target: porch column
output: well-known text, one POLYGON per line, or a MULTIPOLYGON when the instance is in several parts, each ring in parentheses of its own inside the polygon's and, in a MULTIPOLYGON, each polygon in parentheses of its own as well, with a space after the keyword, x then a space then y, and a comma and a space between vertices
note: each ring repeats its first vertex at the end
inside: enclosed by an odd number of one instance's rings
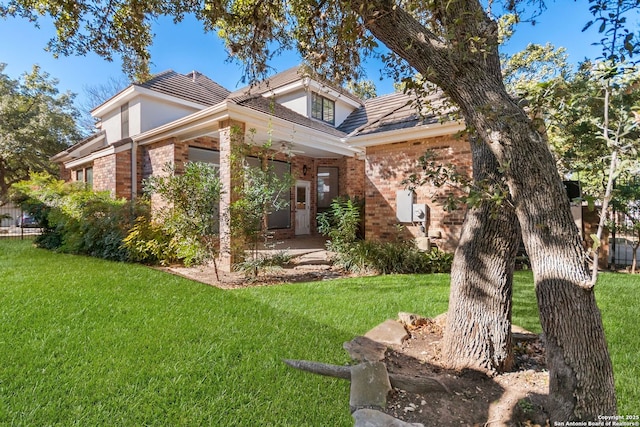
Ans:
POLYGON ((220 141, 220 167, 219 171, 222 188, 222 193, 220 199, 220 244, 219 267, 222 271, 230 272, 234 263, 237 262, 239 253, 242 249, 240 240, 233 235, 230 206, 237 200, 237 195, 234 190, 238 186, 238 181, 241 177, 238 166, 240 150, 233 150, 244 141, 245 123, 231 120, 220 121, 219 127, 220 141))

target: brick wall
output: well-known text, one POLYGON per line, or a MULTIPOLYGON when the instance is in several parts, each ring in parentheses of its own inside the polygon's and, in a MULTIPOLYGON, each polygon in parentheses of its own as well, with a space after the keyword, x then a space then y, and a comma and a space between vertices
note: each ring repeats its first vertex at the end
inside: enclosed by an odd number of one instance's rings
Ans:
MULTIPOLYGON (((471 172, 471 154, 467 141, 450 136, 418 141, 409 141, 367 148, 365 170, 365 235, 367 239, 390 240, 397 238, 396 199, 396 191, 406 188, 401 182, 411 174, 418 172, 418 158, 428 150, 433 150, 436 154, 436 160, 443 163, 453 163, 460 171, 471 172)), ((426 184, 416 190, 416 203, 427 204, 430 209, 430 219, 427 230, 428 235, 433 237, 432 242, 441 249, 452 252, 457 244, 465 211, 461 209, 451 212, 445 212, 443 201, 445 195, 442 190, 426 184)), ((400 237, 405 239, 424 236, 418 225, 404 224, 406 226, 400 237)), ((451 188, 444 191, 456 191, 451 188)))
POLYGON ((93 163, 93 189, 96 191, 109 191, 115 194, 116 190, 116 154, 112 154, 95 159, 93 163))
POLYGON ((132 172, 131 157, 131 150, 128 150, 115 154, 115 176, 116 174, 115 183, 115 197, 122 198, 131 199, 132 189, 132 177, 131 170, 132 172))

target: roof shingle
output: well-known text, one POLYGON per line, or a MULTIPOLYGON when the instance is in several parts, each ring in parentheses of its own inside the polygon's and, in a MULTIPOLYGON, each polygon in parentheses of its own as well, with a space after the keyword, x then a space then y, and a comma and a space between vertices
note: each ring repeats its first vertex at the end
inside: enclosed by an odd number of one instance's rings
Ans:
POLYGON ((214 105, 222 101, 231 93, 226 89, 199 72, 194 71, 186 75, 180 74, 172 70, 168 70, 154 76, 145 82, 134 85, 168 95, 208 106, 214 105))

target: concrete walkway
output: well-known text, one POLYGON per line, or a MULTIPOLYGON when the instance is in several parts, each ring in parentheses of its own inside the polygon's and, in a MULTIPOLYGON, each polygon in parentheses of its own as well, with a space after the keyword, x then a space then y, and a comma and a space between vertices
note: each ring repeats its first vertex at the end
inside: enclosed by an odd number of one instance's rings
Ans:
POLYGON ((299 236, 293 239, 277 240, 275 247, 266 249, 259 249, 259 253, 266 255, 284 252, 291 256, 296 264, 330 264, 330 254, 326 249, 326 245, 327 239, 323 236, 307 236, 299 236))

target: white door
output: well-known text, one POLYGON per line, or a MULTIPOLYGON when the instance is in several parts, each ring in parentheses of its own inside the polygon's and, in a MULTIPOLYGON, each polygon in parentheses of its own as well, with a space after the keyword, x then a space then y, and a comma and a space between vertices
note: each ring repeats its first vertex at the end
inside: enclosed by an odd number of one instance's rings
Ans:
POLYGON ((295 234, 298 235, 310 234, 310 181, 296 181, 295 202, 295 234))

